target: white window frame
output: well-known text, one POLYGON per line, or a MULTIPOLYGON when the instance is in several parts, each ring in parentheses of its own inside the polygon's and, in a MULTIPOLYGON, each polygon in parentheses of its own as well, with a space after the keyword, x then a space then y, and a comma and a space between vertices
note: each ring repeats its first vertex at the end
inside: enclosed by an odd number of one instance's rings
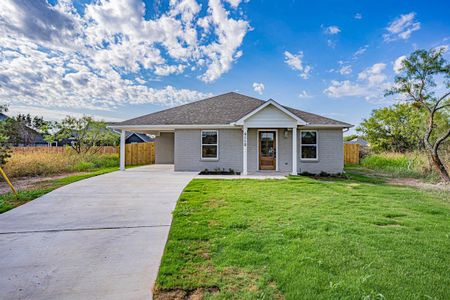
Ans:
POLYGON ((201 130, 200 141, 200 154, 201 160, 219 160, 219 131, 217 130, 201 130), (217 139, 216 144, 203 144, 203 133, 206 132, 215 132, 217 137, 217 139), (216 157, 203 157, 203 146, 217 146, 216 157))
POLYGON ((300 153, 300 159, 303 161, 318 161, 319 159, 319 132, 316 130, 300 130, 300 153), (305 146, 315 146, 316 148, 316 158, 303 158, 302 155, 302 147, 305 146), (302 141, 302 133, 304 132, 315 132, 316 134, 316 143, 314 144, 303 144, 302 141))

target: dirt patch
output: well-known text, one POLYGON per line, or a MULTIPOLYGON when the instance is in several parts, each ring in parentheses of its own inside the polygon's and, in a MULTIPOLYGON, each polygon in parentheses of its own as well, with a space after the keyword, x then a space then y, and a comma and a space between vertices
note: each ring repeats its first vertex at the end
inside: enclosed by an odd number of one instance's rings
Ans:
POLYGON ((446 191, 450 192, 450 184, 440 183, 435 184, 423 182, 422 180, 413 178, 390 178, 389 180, 388 178, 388 183, 395 185, 402 185, 414 187, 422 189, 441 191, 446 191))
MULTIPOLYGON (((70 175, 74 175, 85 174, 81 172, 76 173, 65 173, 56 175, 40 177, 34 177, 12 178, 10 179, 12 183, 16 190, 23 190, 35 188, 40 187, 49 181, 66 177, 70 175)), ((3 178, 0 178, 0 194, 4 194, 10 192, 10 188, 3 178)))
POLYGON ((217 293, 220 289, 217 287, 212 287, 208 288, 200 288, 190 291, 185 290, 181 289, 165 290, 159 290, 154 292, 153 300, 199 300, 203 299, 206 293, 211 294, 217 293))

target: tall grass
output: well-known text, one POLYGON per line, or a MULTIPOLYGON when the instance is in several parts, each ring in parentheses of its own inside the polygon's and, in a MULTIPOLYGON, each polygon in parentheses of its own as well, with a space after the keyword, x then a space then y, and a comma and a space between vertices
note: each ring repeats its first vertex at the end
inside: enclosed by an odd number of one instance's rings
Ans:
POLYGON ((50 175, 69 172, 94 170, 96 169, 114 167, 119 166, 119 154, 87 154, 81 155, 69 152, 61 153, 43 152, 15 152, 4 167, 5 172, 11 177, 40 176, 50 175))
MULTIPOLYGON (((365 167, 378 171, 384 172, 394 176, 403 177, 426 178, 432 180, 436 180, 440 177, 431 167, 426 154, 422 152, 398 153, 386 152, 388 153, 371 154, 362 159, 361 164, 365 167)), ((450 165, 447 160, 447 167, 450 167, 450 165)), ((446 157, 444 154, 444 162, 446 161, 446 157)))

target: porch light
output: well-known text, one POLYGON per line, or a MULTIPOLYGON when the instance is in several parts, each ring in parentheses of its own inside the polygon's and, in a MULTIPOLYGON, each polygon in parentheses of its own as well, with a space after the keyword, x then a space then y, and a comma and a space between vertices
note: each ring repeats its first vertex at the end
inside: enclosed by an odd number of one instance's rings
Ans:
POLYGON ((284 132, 284 138, 288 138, 289 134, 289 133, 288 129, 285 129, 284 132))

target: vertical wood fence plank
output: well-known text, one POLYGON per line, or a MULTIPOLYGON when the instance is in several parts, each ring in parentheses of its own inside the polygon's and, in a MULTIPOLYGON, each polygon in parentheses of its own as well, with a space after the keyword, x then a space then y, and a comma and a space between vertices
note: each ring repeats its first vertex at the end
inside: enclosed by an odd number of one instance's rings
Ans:
POLYGON ((344 163, 347 164, 358 164, 359 162, 360 145, 358 144, 344 144, 344 163))

